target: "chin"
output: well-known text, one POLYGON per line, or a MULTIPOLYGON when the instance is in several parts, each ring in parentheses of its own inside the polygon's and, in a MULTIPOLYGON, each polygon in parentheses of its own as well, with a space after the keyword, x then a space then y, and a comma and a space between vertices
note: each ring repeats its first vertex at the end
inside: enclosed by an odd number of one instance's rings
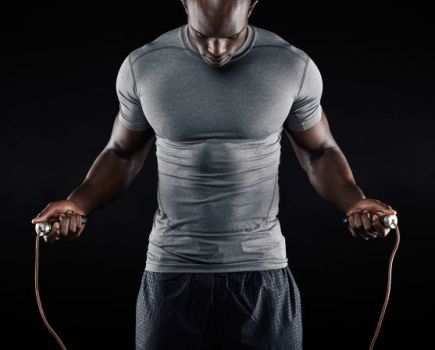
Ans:
POLYGON ((206 56, 203 56, 203 60, 210 65, 214 66, 219 67, 226 65, 231 59, 231 56, 227 56, 226 58, 221 61, 217 62, 210 59, 206 56))

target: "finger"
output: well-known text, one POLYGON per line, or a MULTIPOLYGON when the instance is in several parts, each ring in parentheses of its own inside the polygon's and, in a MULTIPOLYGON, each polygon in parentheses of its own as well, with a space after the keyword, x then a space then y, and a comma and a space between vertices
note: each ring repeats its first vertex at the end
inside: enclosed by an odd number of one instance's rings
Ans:
POLYGON ((377 211, 376 214, 377 214, 380 225, 382 225, 383 228, 386 228, 383 225, 382 219, 387 215, 385 212, 381 211, 377 211))
POLYGON ((353 227, 348 226, 348 228, 351 233, 353 237, 356 237, 356 232, 351 228, 353 227))
POLYGON ((82 234, 82 233, 84 230, 86 226, 86 224, 82 223, 82 219, 80 216, 80 220, 82 227, 81 225, 81 229, 77 232, 76 238, 79 238, 82 234))
POLYGON ((69 228, 70 233, 74 235, 76 233, 77 227, 77 216, 79 216, 71 211, 68 211, 68 217, 70 221, 69 228))
POLYGON ((65 214, 61 214, 59 217, 60 225, 60 234, 64 237, 66 237, 68 234, 70 220, 68 218, 65 214))
POLYGON ((79 214, 77 217, 77 231, 80 231, 83 225, 82 218, 81 214, 80 216, 79 214))
POLYGON ((361 217, 363 224, 364 230, 363 234, 371 239, 378 237, 378 235, 374 228, 372 223, 372 219, 369 211, 368 210, 364 210, 361 216, 361 217))
POLYGON ((68 240, 76 239, 79 238, 79 237, 82 232, 84 228, 84 224, 82 223, 82 219, 81 215, 77 215, 75 216, 76 224, 76 228, 75 232, 71 232, 68 240))
POLYGON ((361 210, 358 211, 353 213, 351 216, 353 224, 352 228, 356 238, 360 238, 367 239, 367 237, 364 233, 365 230, 364 229, 361 218, 362 212, 361 210))
POLYGON ((64 239, 68 241, 75 238, 76 237, 78 228, 77 227, 77 214, 71 212, 69 219, 70 220, 68 234, 64 239))
POLYGON ((32 224, 36 224, 37 223, 46 221, 52 216, 58 215, 60 213, 59 210, 58 210, 52 206, 52 203, 49 203, 46 207, 31 220, 32 224))
POLYGON ((36 223, 45 221, 46 219, 47 214, 49 205, 48 204, 45 208, 34 217, 32 218, 31 223, 34 224, 36 223))
POLYGON ((351 214, 348 218, 348 228, 351 233, 354 236, 352 237, 356 237, 356 233, 353 228, 354 226, 354 220, 352 215, 351 214))
POLYGON ((394 215, 396 215, 391 213, 385 212, 377 212, 377 214, 379 217, 381 223, 382 225, 382 221, 385 216, 394 215))
POLYGON ((356 211, 354 212, 348 216, 349 226, 353 228, 354 229, 356 228, 355 217, 358 213, 358 211, 356 211))
POLYGON ((59 222, 56 221, 53 225, 51 230, 49 234, 45 236, 44 237, 45 242, 49 243, 53 243, 60 234, 60 226, 59 222))
POLYGON ((361 216, 362 223, 365 231, 367 231, 371 230, 372 226, 370 215, 370 213, 366 210, 364 210, 361 216))
POLYGON ((359 234, 363 233, 364 231, 363 223, 361 218, 362 214, 361 212, 356 212, 358 213, 353 214, 354 222, 354 227, 353 227, 355 231, 359 234))
POLYGON ((66 239, 69 241, 74 239, 78 237, 77 236, 80 230, 78 227, 78 222, 80 222, 76 219, 80 216, 78 215, 74 215, 72 219, 74 222, 76 226, 75 230, 72 230, 71 227, 71 222, 70 225, 70 229, 68 237, 66 239))
POLYGON ((376 199, 375 201, 382 207, 378 209, 380 209, 386 213, 384 214, 391 215, 396 215, 397 213, 391 206, 381 201, 376 199))
POLYGON ((379 215, 375 214, 372 217, 372 224, 375 230, 379 235, 383 237, 385 232, 385 228, 381 222, 380 223, 380 219, 379 215))
POLYGON ((77 217, 77 226, 78 226, 75 236, 74 234, 74 238, 79 238, 84 229, 85 224, 82 221, 82 216, 80 215, 78 216, 77 217))
POLYGON ((83 225, 82 222, 82 216, 78 214, 77 216, 76 214, 76 234, 78 233, 83 225))

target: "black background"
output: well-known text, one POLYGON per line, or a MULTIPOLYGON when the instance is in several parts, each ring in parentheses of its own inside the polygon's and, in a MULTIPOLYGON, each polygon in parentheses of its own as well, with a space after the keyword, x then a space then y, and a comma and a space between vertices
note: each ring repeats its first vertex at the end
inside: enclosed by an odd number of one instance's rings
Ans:
MULTIPOLYGON (((402 239, 393 268, 393 282, 390 300, 376 349, 424 349, 432 345, 434 279, 432 213, 433 208, 434 94, 434 26, 428 10, 413 1, 401 6, 392 1, 324 2, 320 5, 309 2, 283 2, 262 0, 254 11, 250 23, 274 32, 309 54, 319 67, 324 81, 322 105, 328 117, 332 133, 346 156, 357 180, 367 197, 381 199, 398 211, 402 239)), ((1 214, 2 218, 1 267, 1 342, 11 341, 10 349, 55 349, 56 345, 39 317, 33 286, 35 232, 30 221, 48 202, 64 198, 81 182, 92 163, 108 141, 118 106, 115 89, 116 75, 122 61, 129 52, 186 21, 184 10, 178 1, 143 1, 139 3, 92 4, 60 3, 53 7, 37 4, 2 8, 2 127, 1 150, 2 159, 1 214)), ((134 349, 135 302, 145 261, 147 240, 156 206, 156 160, 153 148, 143 168, 128 191, 118 200, 95 212, 80 240, 48 246, 41 240, 41 294, 47 317, 70 349, 134 349)), ((395 232, 391 231, 387 238, 368 241, 354 239, 340 221, 343 213, 318 195, 299 166, 288 141, 283 136, 280 175, 280 220, 286 240, 289 263, 302 294, 305 349, 367 349, 376 326, 385 294, 388 258, 394 244, 395 232)))

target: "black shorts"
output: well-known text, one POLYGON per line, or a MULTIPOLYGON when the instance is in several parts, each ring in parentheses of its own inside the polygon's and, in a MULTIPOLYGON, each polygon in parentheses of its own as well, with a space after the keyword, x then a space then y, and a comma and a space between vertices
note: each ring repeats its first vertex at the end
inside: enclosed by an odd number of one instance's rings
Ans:
POLYGON ((279 269, 254 271, 207 273, 164 273, 144 271, 136 305, 136 321, 135 338, 136 350, 240 350, 244 349, 257 350, 302 350, 302 322, 300 293, 289 267, 279 269))

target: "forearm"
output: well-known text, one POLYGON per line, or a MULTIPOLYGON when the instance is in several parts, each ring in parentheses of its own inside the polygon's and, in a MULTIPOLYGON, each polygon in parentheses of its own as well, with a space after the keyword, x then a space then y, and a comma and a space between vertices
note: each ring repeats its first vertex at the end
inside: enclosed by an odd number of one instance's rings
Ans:
POLYGON ((305 169, 312 185, 321 196, 328 201, 334 204, 339 208, 346 212, 357 200, 366 198, 362 190, 356 183, 349 165, 342 151, 337 147, 331 147, 323 150, 319 153, 311 156, 307 158, 307 162, 305 169))
POLYGON ((112 201, 118 198, 126 188, 128 188, 134 178, 142 166, 143 160, 136 158, 128 158, 119 154, 114 149, 104 149, 96 159, 88 172, 83 182, 71 192, 67 198, 75 203, 88 215, 94 211, 105 206, 112 201))

